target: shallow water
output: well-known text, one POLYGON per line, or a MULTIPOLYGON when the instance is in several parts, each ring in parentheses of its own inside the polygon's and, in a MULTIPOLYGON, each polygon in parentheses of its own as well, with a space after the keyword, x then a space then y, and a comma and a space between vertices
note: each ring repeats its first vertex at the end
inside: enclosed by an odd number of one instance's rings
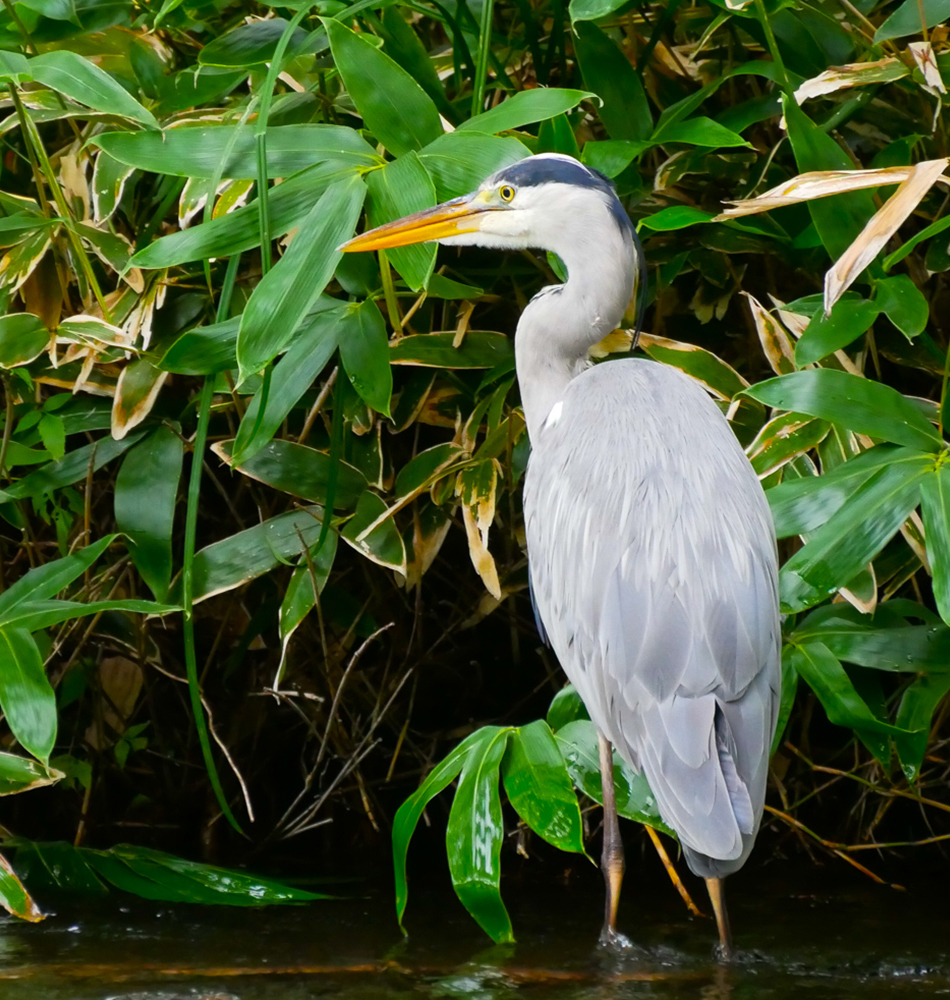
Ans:
POLYGON ((621 927, 636 944, 628 955, 606 956, 595 948, 601 906, 599 881, 591 875, 504 887, 520 943, 492 949, 450 894, 413 889, 407 923, 411 936, 403 942, 394 921, 391 900, 383 887, 360 886, 366 897, 284 909, 244 910, 147 904, 114 896, 92 907, 64 899, 47 906, 48 920, 33 926, 6 920, 0 935, 0 1000, 299 1000, 334 997, 343 1000, 418 1000, 461 997, 470 1000, 769 1000, 828 1000, 858 996, 871 1000, 950 994, 950 924, 946 909, 947 872, 940 870, 902 893, 835 870, 776 866, 732 879, 730 906, 740 957, 731 967, 721 967, 712 959, 713 922, 688 917, 668 883, 628 877, 621 913, 621 927))

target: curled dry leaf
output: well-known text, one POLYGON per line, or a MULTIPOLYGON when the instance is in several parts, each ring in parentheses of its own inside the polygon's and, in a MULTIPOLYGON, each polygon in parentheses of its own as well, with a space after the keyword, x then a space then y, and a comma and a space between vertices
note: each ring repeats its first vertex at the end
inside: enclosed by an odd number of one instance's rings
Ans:
POLYGON ((915 166, 902 166, 865 170, 829 171, 815 171, 801 174, 753 198, 730 202, 732 206, 711 221, 721 221, 772 210, 776 208, 852 191, 889 185, 901 184, 913 176, 922 163, 915 166))
POLYGON ((918 68, 924 76, 927 89, 935 95, 943 95, 947 92, 937 65, 936 59, 931 42, 927 41, 917 41, 909 44, 908 48, 918 68))
POLYGON ((908 76, 908 68, 896 57, 890 57, 873 62, 850 64, 830 68, 800 85, 793 95, 799 105, 809 99, 830 94, 840 90, 865 85, 887 83, 908 76))
POLYGON ((869 221, 859 235, 827 273, 825 278, 824 309, 826 317, 843 293, 877 255, 891 237, 914 210, 933 185, 942 175, 950 159, 942 158, 916 164, 907 178, 869 221))
POLYGON ((493 459, 478 464, 459 473, 456 485, 456 495, 461 498, 463 518, 472 562, 489 592, 498 601, 501 597, 501 589, 494 560, 487 547, 488 532, 494 518, 499 467, 497 461, 493 459))
POLYGON ((757 301, 750 293, 744 291, 740 293, 747 298, 753 318, 765 356, 773 370, 778 375, 787 374, 797 369, 794 358, 794 347, 791 336, 778 320, 757 301))

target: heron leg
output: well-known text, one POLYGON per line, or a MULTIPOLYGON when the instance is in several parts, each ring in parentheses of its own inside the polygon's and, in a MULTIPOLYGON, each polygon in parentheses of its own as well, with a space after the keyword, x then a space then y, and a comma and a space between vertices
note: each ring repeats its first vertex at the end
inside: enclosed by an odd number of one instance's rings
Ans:
POLYGON ((721 960, 729 962, 733 957, 733 946, 730 925, 724 891, 724 879, 719 877, 710 877, 705 879, 706 885, 715 915, 719 933, 720 943, 719 949, 721 960))
POLYGON ((613 750, 611 744, 603 735, 599 733, 599 751, 603 798, 603 835, 602 868, 606 885, 605 917, 601 937, 601 944, 615 944, 619 939, 616 929, 616 918, 625 866, 623 847, 616 808, 613 766, 613 750))

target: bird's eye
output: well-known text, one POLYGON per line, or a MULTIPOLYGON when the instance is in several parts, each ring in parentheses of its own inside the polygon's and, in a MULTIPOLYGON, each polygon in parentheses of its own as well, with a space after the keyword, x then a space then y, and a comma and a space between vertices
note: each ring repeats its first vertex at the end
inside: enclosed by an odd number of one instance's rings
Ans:
POLYGON ((503 185, 499 190, 499 196, 503 202, 511 202, 516 194, 514 188, 509 185, 503 185))

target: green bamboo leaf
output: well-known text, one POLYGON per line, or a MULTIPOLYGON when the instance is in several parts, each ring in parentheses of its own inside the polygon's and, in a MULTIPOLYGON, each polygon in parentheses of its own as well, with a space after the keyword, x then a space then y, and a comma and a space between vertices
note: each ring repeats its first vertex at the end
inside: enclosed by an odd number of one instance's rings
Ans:
MULTIPOLYGON (((89 142, 98 146, 113 160, 136 169, 183 177, 253 179, 257 177, 257 142, 252 130, 231 125, 195 125, 162 131, 110 132, 93 137, 89 142)), ((324 124, 296 124, 270 127, 266 130, 267 173, 272 178, 287 177, 326 159, 331 159, 341 165, 372 167, 382 162, 373 149, 353 128, 324 124)))
POLYGON ((472 117, 460 125, 457 132, 462 133, 469 131, 490 134, 519 129, 526 125, 548 120, 571 110, 582 101, 597 96, 591 92, 571 89, 541 87, 515 93, 489 110, 472 117))
MULTIPOLYGON (((575 786, 587 796, 600 804, 603 804, 602 785, 599 760, 599 741, 596 726, 590 720, 576 720, 565 725, 555 733, 555 738, 575 786)), ((619 815, 650 826, 675 838, 675 834, 664 824, 657 809, 655 798, 645 777, 635 773, 614 749, 614 777, 617 810, 619 815)))
POLYGON ((791 373, 761 382, 745 390, 745 394, 773 408, 803 413, 840 424, 853 431, 925 451, 934 451, 942 446, 940 435, 917 407, 892 387, 848 373, 830 369, 816 369, 791 373))
POLYGON ((950 18, 950 0, 907 0, 877 28, 873 40, 876 45, 895 38, 920 34, 924 28, 931 28, 950 18))
POLYGON ((648 140, 653 132, 653 122, 643 85, 626 56, 604 32, 587 20, 575 24, 575 49, 585 83, 603 102, 599 116, 612 139, 648 140))
POLYGON ((457 113, 447 98, 434 61, 399 6, 391 5, 382 11, 381 21, 383 36, 385 40, 384 50, 404 69, 409 73, 435 103, 441 113, 453 122, 457 120, 457 113))
MULTIPOLYGON (((198 64, 223 68, 248 68, 270 62, 274 57, 277 46, 289 23, 282 18, 278 17, 244 24, 211 40, 200 49, 198 56, 198 64)), ((286 59, 307 50, 308 33, 298 27, 293 32, 285 55, 286 59)))
POLYGON ((595 21, 609 16, 625 4, 626 0, 570 0, 569 11, 572 23, 583 21, 595 21))
POLYGON ((236 349, 241 381, 267 365, 288 344, 301 321, 313 306, 331 278, 341 255, 337 247, 353 234, 367 189, 358 177, 352 176, 329 187, 300 225, 293 241, 281 260, 264 276, 253 292, 243 313, 236 349))
POLYGON ((946 216, 926 227, 901 246, 898 250, 886 257, 883 263, 883 269, 888 272, 894 265, 902 260, 907 256, 922 242, 946 230, 950 225, 950 216, 946 216))
POLYGON ((71 21, 78 25, 79 21, 74 0, 20 0, 23 6, 47 18, 64 21, 71 21))
POLYGON ((589 715, 578 693, 572 684, 568 684, 556 694, 549 707, 546 717, 547 724, 554 733, 572 721, 589 719, 589 715))
POLYGON ((799 678, 792 659, 793 646, 787 644, 782 648, 781 671, 781 689, 780 702, 776 726, 770 750, 770 756, 775 754, 781 745, 786 727, 792 711, 797 693, 799 678))
MULTIPOLYGON (((218 218, 160 238, 137 252, 130 260, 129 266, 150 269, 162 269, 208 258, 228 257, 260 245, 259 207, 257 199, 246 205, 218 218)), ((357 177, 357 169, 344 161, 328 159, 295 175, 268 192, 271 237, 275 238, 300 225, 318 201, 333 184, 357 177)))
POLYGON ((162 604, 144 600, 120 599, 115 600, 84 602, 61 600, 30 600, 19 603, 4 616, 10 626, 24 628, 31 632, 58 624, 68 620, 95 615, 109 611, 155 615, 160 615, 181 610, 178 605, 162 604))
POLYGON ((483 741, 474 746, 464 762, 449 817, 446 834, 449 869, 456 894, 470 914, 496 943, 512 942, 514 938, 510 919, 500 896, 500 856, 504 830, 499 789, 499 769, 512 731, 504 728, 490 727, 496 730, 483 741))
POLYGON ((715 217, 714 213, 708 212, 689 206, 671 206, 645 217, 640 224, 649 229, 662 232, 676 230, 695 225, 709 222, 715 217))
POLYGON ((934 598, 941 616, 945 622, 950 623, 950 467, 941 462, 933 472, 925 477, 921 483, 922 511, 926 540, 927 557, 931 568, 934 598))
MULTIPOLYGON (((867 222, 876 212, 872 191, 862 190, 808 201, 807 205, 815 226, 828 253, 834 259, 839 258, 859 234, 867 222)), ((788 133, 799 171, 804 172, 827 170, 851 170, 855 165, 832 137, 812 122, 794 100, 785 99, 783 103, 788 133)))
POLYGON ((411 150, 419 150, 440 135, 443 131, 436 106, 415 80, 392 59, 369 42, 336 20, 322 19, 328 35, 335 65, 366 126, 391 153, 398 157, 411 150))
POLYGON ((92 895, 106 894, 108 890, 86 861, 81 850, 66 842, 39 843, 18 838, 16 846, 16 864, 25 882, 32 886, 45 885, 55 889, 92 895))
POLYGON ((172 574, 172 537, 178 488, 181 475, 184 450, 182 439, 169 427, 163 425, 129 451, 121 464, 115 485, 114 508, 117 527, 128 537, 131 560, 158 601, 167 596, 172 574))
POLYGON ((0 707, 13 735, 26 750, 47 766, 55 742, 57 730, 57 716, 55 695, 46 676, 41 653, 29 631, 10 624, 0 625, 0 707))
POLYGON ((746 382, 732 367, 712 352, 691 343, 670 340, 666 338, 645 335, 641 337, 640 346, 649 357, 680 369, 709 388, 721 399, 731 399, 746 388, 746 382))
POLYGON ((23 886, 20 880, 5 857, 0 854, 0 904, 10 913, 29 922, 37 922, 45 918, 23 886))
POLYGON ((797 456, 806 453, 822 442, 829 432, 830 426, 827 422, 790 413, 783 413, 767 422, 746 450, 755 471, 760 478, 775 471, 797 456))
POLYGON ((909 783, 917 780, 927 751, 934 712, 950 690, 950 672, 938 675, 923 674, 917 677, 903 693, 895 721, 896 725, 907 732, 894 735, 894 740, 903 772, 909 783))
POLYGON ((85 106, 95 110, 121 116, 155 129, 160 128, 152 113, 146 109, 107 73, 93 63, 74 52, 64 49, 57 49, 29 59, 29 70, 34 80, 85 106))
MULTIPOLYGON (((300 556, 302 547, 310 548, 317 540, 321 529, 323 512, 321 507, 313 506, 302 509, 286 512, 205 547, 194 555, 194 603, 236 588, 268 572, 281 563, 300 556)), ((179 574, 172 583, 169 601, 176 604, 181 602, 181 578, 179 574)))
POLYGON ((12 51, 0 51, 0 81, 12 83, 18 85, 24 82, 32 80, 28 60, 22 54, 12 51))
POLYGON ((351 314, 347 319, 347 334, 340 342, 340 356, 347 375, 360 397, 367 405, 386 417, 390 417, 390 401, 392 393, 392 376, 385 322, 374 301, 368 299, 361 303, 350 307, 351 314))
POLYGON ((542 838, 561 850, 584 853, 582 820, 574 787, 548 723, 538 720, 512 731, 502 765, 502 777, 509 800, 520 817, 542 838))
POLYGON ((465 448, 454 442, 443 442, 419 453, 400 469, 395 482, 395 496, 400 499, 416 494, 430 485, 446 471, 466 456, 465 448))
MULTIPOLYGON (((324 504, 327 498, 327 486, 330 474, 331 460, 327 454, 296 442, 283 440, 272 440, 252 455, 235 464, 230 455, 232 442, 221 442, 215 446, 216 454, 244 474, 269 486, 309 501, 324 504)), ((338 463, 338 478, 334 505, 337 509, 348 510, 354 508, 367 485, 365 477, 354 466, 342 461, 338 463)))
POLYGON ((0 317, 0 368, 7 369, 30 363, 46 350, 50 342, 50 333, 40 319, 29 312, 10 314, 0 317))
POLYGON ((707 117, 699 117, 662 125, 656 131, 651 138, 652 142, 661 145, 668 143, 680 143, 698 146, 716 148, 743 146, 751 148, 751 144, 730 129, 707 117))
POLYGON ((458 131, 446 133, 427 145, 418 155, 435 185, 437 198, 442 201, 472 192, 492 173, 530 155, 530 150, 514 137, 500 137, 473 131, 458 131))
POLYGON ((932 469, 932 458, 919 454, 917 461, 882 468, 873 474, 806 543, 783 566, 780 573, 780 594, 782 610, 791 613, 814 605, 848 584, 880 551, 919 503, 921 485, 932 469))
POLYGON ((117 536, 113 534, 105 536, 70 555, 33 568, 0 594, 0 625, 8 623, 22 602, 44 600, 54 597, 92 566, 117 536))
MULTIPOLYGON (((374 227, 435 205, 437 200, 435 186, 420 158, 413 150, 367 175, 366 182, 369 197, 367 207, 368 225, 374 227)), ((435 263, 436 246, 433 242, 391 249, 387 251, 387 257, 409 286, 416 292, 426 285, 435 263)))
POLYGON ((339 535, 330 530, 321 547, 314 546, 310 551, 309 558, 302 557, 289 582, 278 615, 279 632, 282 645, 282 665, 285 659, 289 639, 316 604, 316 595, 321 593, 325 587, 335 559, 339 535), (313 589, 316 582, 316 594, 313 589))
POLYGON ((350 335, 356 318, 348 305, 339 304, 305 318, 286 353, 275 366, 267 395, 264 415, 259 415, 263 388, 256 392, 243 417, 234 444, 234 456, 239 464, 245 462, 271 439, 298 401, 308 390, 335 352, 341 339, 350 335))
POLYGON ((40 764, 34 760, 10 753, 0 753, 0 796, 15 794, 37 788, 51 785, 61 780, 65 775, 61 771, 40 764))
POLYGON ((455 369, 490 369, 513 358, 513 348, 511 342, 505 335, 493 332, 474 331, 467 333, 461 345, 454 347, 455 334, 450 332, 406 336, 392 343, 389 350, 390 364, 455 369))
POLYGON ((908 340, 912 340, 926 329, 930 310, 927 300, 908 275, 897 275, 878 281, 875 290, 875 302, 888 318, 904 335, 908 340))
POLYGON ((360 496, 355 514, 347 523, 341 532, 341 536, 348 544, 374 563, 406 576, 406 553, 405 544, 395 525, 392 517, 386 518, 364 538, 359 538, 363 532, 388 511, 385 502, 373 492, 367 490, 360 496))
POLYGON ((93 473, 123 453, 145 435, 145 429, 128 434, 122 441, 105 438, 70 452, 62 459, 39 468, 0 493, 0 502, 17 499, 26 499, 51 493, 57 489, 74 484, 88 475, 91 467, 93 473))
POLYGON ((786 480, 768 490, 766 495, 770 504, 777 537, 784 538, 813 531, 822 526, 876 471, 885 466, 902 464, 916 465, 920 455, 918 451, 885 444, 875 447, 825 474, 786 480))
POLYGON ((812 318, 795 347, 795 361, 800 366, 811 364, 850 344, 870 328, 881 311, 881 305, 878 301, 843 299, 835 304, 828 318, 819 310, 812 318))
POLYGON ((806 644, 792 646, 790 655, 792 666, 815 693, 822 705, 829 720, 834 724, 857 731, 888 737, 902 734, 906 730, 883 722, 877 718, 859 694, 839 661, 822 642, 810 642, 806 644))
POLYGON ((394 819, 392 837, 395 885, 395 897, 397 918, 400 928, 405 932, 403 922, 408 896, 406 861, 409 843, 420 818, 431 800, 442 791, 459 775, 469 756, 495 735, 498 727, 483 727, 470 735, 433 769, 414 793, 399 808, 394 819))

